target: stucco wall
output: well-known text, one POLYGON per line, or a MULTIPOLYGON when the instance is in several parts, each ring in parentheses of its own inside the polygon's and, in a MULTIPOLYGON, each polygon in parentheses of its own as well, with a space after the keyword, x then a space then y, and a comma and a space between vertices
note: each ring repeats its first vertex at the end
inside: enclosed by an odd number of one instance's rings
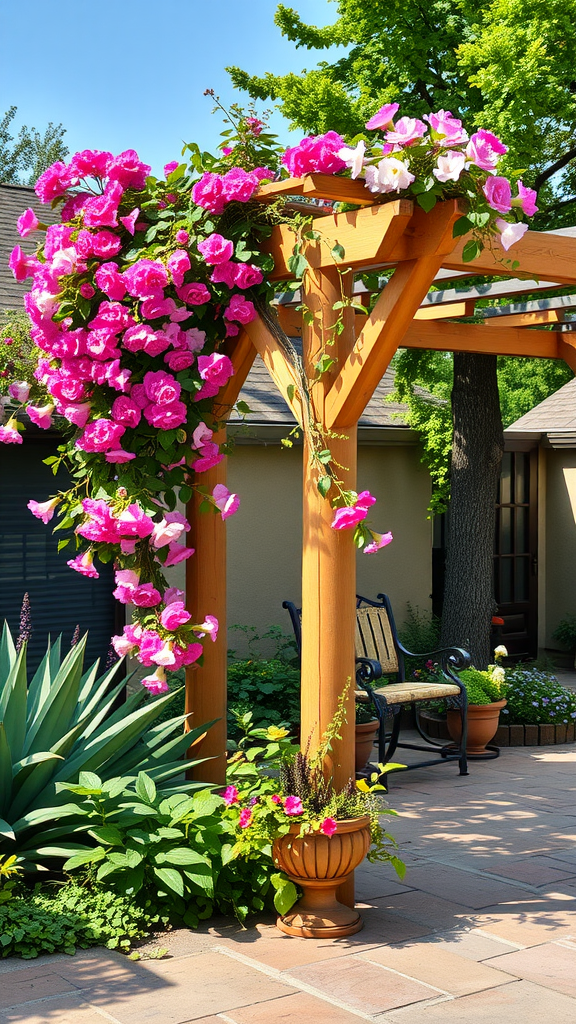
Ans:
POLYGON ((546 450, 546 543, 545 588, 546 600, 545 617, 546 647, 559 648, 559 644, 552 639, 552 634, 560 621, 567 613, 576 614, 576 449, 546 450))
MULTIPOLYGON (((281 604, 285 598, 301 603, 301 448, 282 449, 276 444, 267 445, 238 445, 228 461, 229 487, 241 494, 241 509, 228 523, 228 624, 255 625, 260 633, 273 624, 281 624, 289 631, 289 619, 281 604)), ((374 526, 384 532, 392 530, 394 542, 376 555, 358 555, 358 591, 370 597, 383 590, 390 595, 399 625, 404 618, 408 601, 422 609, 430 609, 431 575, 431 525, 426 512, 430 494, 430 478, 419 461, 417 448, 412 445, 360 445, 358 456, 358 490, 369 488, 378 500, 371 517, 374 526)), ((242 650, 242 638, 235 630, 229 634, 229 645, 242 650)))

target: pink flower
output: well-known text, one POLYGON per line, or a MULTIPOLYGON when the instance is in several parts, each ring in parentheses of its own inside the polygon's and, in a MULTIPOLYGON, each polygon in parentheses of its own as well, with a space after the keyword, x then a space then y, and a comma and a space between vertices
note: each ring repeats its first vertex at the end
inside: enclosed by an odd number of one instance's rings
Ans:
POLYGON ((391 104, 386 104, 379 109, 366 124, 365 127, 370 130, 374 130, 380 128, 391 128, 393 125, 393 119, 399 108, 399 104, 393 103, 391 104))
POLYGON ((239 827, 243 829, 249 827, 251 823, 252 817, 252 810, 248 808, 244 808, 240 813, 239 822, 239 827))
POLYGON ((167 589, 164 593, 163 597, 165 605, 169 605, 175 601, 181 601, 185 597, 185 593, 181 590, 176 587, 172 587, 167 589))
POLYGON ((277 794, 271 795, 271 799, 274 804, 278 805, 282 803, 282 797, 277 794))
POLYGON ((204 258, 205 262, 209 265, 213 265, 225 262, 230 260, 234 251, 234 247, 233 242, 216 233, 212 233, 203 241, 198 244, 198 249, 204 258))
POLYGON ((151 167, 142 163, 134 150, 127 150, 114 157, 110 161, 107 168, 107 173, 110 180, 117 181, 125 188, 130 188, 138 191, 144 189, 146 180, 151 171, 151 167))
POLYGON ((116 653, 121 657, 131 653, 138 647, 137 643, 128 639, 128 637, 120 635, 114 635, 111 639, 111 643, 116 653))
POLYGON ((105 452, 116 447, 122 436, 125 432, 125 428, 119 424, 105 418, 101 418, 94 421, 86 426, 82 435, 76 442, 77 447, 87 452, 105 452))
POLYGON ((528 225, 520 223, 510 223, 498 218, 496 221, 496 226, 500 233, 500 243, 507 252, 511 246, 521 239, 528 230, 528 225))
POLYGON ((76 529, 77 534, 93 541, 109 543, 117 543, 119 535, 118 530, 118 523, 112 514, 111 510, 106 501, 102 499, 83 499, 82 508, 89 518, 76 529))
POLYGON ((68 566, 81 574, 93 578, 98 578, 99 574, 93 565, 93 554, 91 550, 81 553, 74 559, 67 561, 68 566))
POLYGON ((173 646, 173 651, 175 658, 174 669, 180 668, 194 663, 202 656, 203 652, 202 644, 198 643, 189 644, 184 648, 175 643, 173 646))
POLYGON ((227 287, 231 289, 235 286, 237 269, 239 265, 227 260, 226 262, 219 264, 214 267, 210 278, 213 283, 224 283, 227 287))
POLYGON ((285 798, 283 805, 286 815, 291 816, 296 816, 300 815, 304 812, 304 808, 301 799, 295 796, 290 795, 285 798))
POLYGON ((346 166, 344 161, 339 157, 338 153, 345 145, 344 139, 334 131, 329 131, 323 135, 305 138, 295 147, 287 149, 282 158, 282 162, 287 168, 290 174, 297 177, 310 173, 319 172, 329 174, 335 174, 346 166))
POLYGON ((224 484, 218 484, 213 488, 212 495, 216 507, 221 511, 221 518, 224 520, 235 513, 238 509, 240 504, 240 500, 237 494, 231 493, 224 484))
POLYGON ((22 282, 33 275, 36 268, 39 264, 35 257, 27 257, 19 245, 12 250, 8 263, 10 268, 16 281, 22 282))
POLYGON ((198 355, 198 370, 201 378, 208 384, 216 389, 211 394, 216 394, 220 387, 222 387, 234 373, 234 367, 229 357, 222 353, 215 352, 208 355, 198 355))
POLYGON ((443 145, 458 145, 468 141, 468 136, 462 126, 462 122, 457 118, 454 117, 450 111, 441 110, 429 115, 424 115, 424 120, 427 120, 436 136, 440 137, 443 145))
POLYGON ((35 191, 41 202, 46 203, 64 194, 70 183, 71 179, 70 173, 68 167, 62 161, 57 161, 44 171, 37 181, 35 187, 35 191))
POLYGON ((247 117, 245 120, 246 127, 247 125, 254 136, 260 135, 264 126, 264 123, 256 117, 247 117))
POLYGON ((150 536, 154 528, 153 520, 144 511, 137 503, 132 503, 118 516, 118 530, 121 535, 127 537, 136 537, 140 539, 150 536))
POLYGON ((60 497, 56 497, 40 503, 34 500, 30 500, 27 505, 28 508, 36 518, 41 519, 45 525, 53 518, 55 510, 60 501, 60 497))
POLYGON ((138 607, 144 607, 148 608, 157 606, 162 600, 160 592, 155 588, 152 583, 146 583, 135 588, 131 597, 131 602, 138 607))
POLYGON ((93 286, 88 282, 83 282, 79 288, 79 292, 83 298, 90 299, 95 295, 95 290, 93 286))
POLYGON ((195 204, 217 215, 222 213, 226 204, 226 200, 223 196, 222 179, 219 175, 211 173, 205 173, 199 181, 194 186, 192 190, 192 199, 195 204))
POLYGON ((169 430, 179 426, 186 422, 187 414, 187 409, 185 404, 179 400, 169 404, 152 404, 147 406, 144 410, 144 416, 150 425, 163 430, 169 430))
POLYGON ((120 602, 124 604, 128 604, 132 602, 132 598, 135 591, 139 585, 139 574, 132 570, 120 570, 115 573, 115 579, 116 587, 113 593, 113 597, 120 602))
POLYGON ((178 160, 175 160, 168 163, 164 166, 164 175, 166 178, 174 171, 178 168, 179 164, 178 160))
POLYGON ((95 281, 99 288, 112 300, 119 300, 123 299, 126 292, 126 285, 116 263, 111 262, 101 264, 95 274, 95 281))
POLYGON ((458 151, 450 150, 447 153, 439 156, 437 167, 433 169, 434 176, 441 182, 445 182, 450 180, 457 181, 465 165, 466 158, 464 153, 458 151))
POLYGON ((189 241, 189 232, 183 229, 179 229, 176 233, 176 242, 181 245, 187 245, 189 241))
POLYGON ((256 266, 251 264, 241 263, 237 265, 235 280, 237 288, 244 289, 252 287, 261 283, 263 279, 262 271, 256 266))
POLYGON ((230 302, 224 313, 225 319, 229 320, 236 321, 242 324, 246 324, 254 320, 257 315, 254 304, 243 295, 236 293, 231 296, 230 302))
POLYGON ((36 425, 42 429, 49 429, 52 424, 52 414, 55 408, 53 404, 48 404, 41 407, 37 407, 30 405, 27 408, 27 413, 31 421, 36 425))
POLYGON ((325 835, 331 837, 337 830, 337 823, 335 819, 330 817, 326 817, 323 821, 320 826, 320 831, 325 835))
POLYGON ((83 205, 83 216, 84 226, 88 228, 117 227, 118 223, 117 217, 118 207, 124 191, 121 185, 117 182, 109 182, 101 195, 89 198, 83 205))
POLYGON ((182 561, 186 560, 194 554, 194 549, 189 547, 182 546, 177 543, 171 543, 168 549, 169 553, 163 564, 167 567, 178 564, 182 561))
POLYGON ((198 448, 199 456, 193 464, 193 468, 194 472, 205 472, 219 464, 223 460, 224 456, 220 451, 218 445, 214 443, 209 443, 198 448))
POLYGON ((122 341, 123 347, 129 351, 134 353, 139 351, 143 351, 150 356, 157 356, 168 348, 169 344, 169 340, 165 334, 161 332, 156 332, 147 324, 139 324, 129 328, 123 336, 122 341))
POLYGON ((27 237, 29 234, 38 229, 39 225, 39 222, 32 208, 28 208, 18 219, 17 224, 17 228, 19 235, 23 238, 27 237))
POLYGON ((136 458, 136 454, 132 453, 120 448, 105 453, 105 461, 111 464, 123 464, 136 458))
POLYGON ((150 537, 150 541, 154 548, 158 549, 179 539, 184 530, 184 526, 180 523, 176 522, 169 522, 164 518, 159 523, 155 523, 153 531, 150 537))
POLYGON ((174 631, 191 619, 191 614, 186 610, 183 602, 178 600, 170 603, 162 612, 160 616, 160 620, 164 628, 170 631, 174 631))
POLYGON ((179 399, 181 391, 181 386, 172 375, 162 370, 154 372, 150 371, 145 374, 143 382, 146 394, 150 402, 153 402, 159 405, 168 405, 174 403, 179 399))
POLYGON ((167 264, 167 268, 170 272, 174 285, 178 287, 182 285, 183 281, 184 275, 191 267, 190 259, 187 253, 183 250, 177 250, 168 257, 167 264))
POLYGON ((487 179, 483 187, 483 191, 491 208, 501 213, 506 213, 510 211, 511 207, 511 191, 510 182, 505 177, 492 176, 487 179))
POLYGON ((536 206, 537 192, 533 189, 524 186, 521 180, 517 181, 518 191, 518 197, 512 200, 512 206, 519 206, 527 216, 532 216, 538 211, 538 207, 536 206))
POLYGON ((111 153, 106 151, 90 150, 85 150, 76 153, 72 158, 69 165, 69 172, 74 183, 79 180, 85 177, 97 177, 102 178, 106 176, 109 164, 113 158, 111 153))
POLYGON ((193 365, 195 361, 195 357, 191 352, 183 350, 177 350, 166 353, 164 357, 164 361, 175 374, 193 365))
POLYGON ((391 532, 384 534, 375 533, 371 530, 373 541, 363 547, 363 553, 374 553, 386 546, 393 540, 393 536, 391 532))
POLYGON ((233 784, 227 787, 222 795, 224 801, 227 806, 231 806, 239 801, 239 796, 237 788, 233 784))
POLYGON ((6 425, 0 425, 0 443, 11 443, 22 444, 22 437, 15 425, 13 420, 9 420, 6 425))
POLYGON ((158 695, 167 692, 169 688, 166 678, 165 670, 161 667, 158 667, 153 674, 142 679, 140 683, 154 695, 158 695))
POLYGON ((208 302, 211 297, 211 293, 204 283, 198 282, 191 282, 177 289, 177 294, 180 299, 188 305, 202 305, 208 302))
POLYGON ((498 161, 499 156, 507 153, 507 147, 493 134, 481 128, 477 133, 473 134, 469 141, 465 151, 468 161, 482 169, 486 170, 492 173, 495 169, 498 161))
POLYGON ((206 615, 204 622, 193 628, 197 631, 199 636, 203 637, 204 635, 208 634, 213 643, 217 640, 219 628, 219 622, 217 618, 211 615, 206 615))
POLYGON ((141 420, 141 410, 137 404, 127 395, 121 395, 113 401, 111 409, 111 414, 115 422, 120 423, 123 427, 135 428, 141 420))
POLYGON ((337 530, 354 528, 359 522, 365 519, 368 512, 369 507, 376 503, 376 499, 367 491, 363 491, 357 497, 353 506, 345 506, 335 510, 333 520, 331 524, 332 528, 337 530))
POLYGON ((142 298, 160 295, 169 282, 167 269, 161 261, 142 258, 127 268, 122 275, 128 291, 131 296, 142 298))
POLYGON ((257 177, 252 173, 246 171, 238 167, 233 167, 222 177, 222 195, 226 202, 230 201, 247 202, 252 196, 258 187, 259 182, 257 177))
POLYGON ((131 327, 135 325, 135 321, 128 308, 124 305, 116 301, 112 302, 104 301, 100 303, 97 314, 89 323, 89 327, 94 330, 105 328, 111 331, 115 334, 119 334, 123 330, 131 327))
POLYGON ((201 421, 193 432, 192 439, 192 448, 199 448, 211 441, 214 432, 202 421, 201 421))
POLYGON ((9 386, 8 391, 9 395, 17 401, 21 403, 25 402, 28 399, 30 391, 30 385, 24 381, 13 381, 9 386))
POLYGON ((421 120, 414 118, 402 117, 396 123, 393 129, 388 131, 386 135, 386 141, 391 144, 407 146, 417 141, 425 135, 427 130, 426 126, 421 120))
POLYGON ((120 217, 119 219, 121 223, 126 229, 130 235, 134 235, 136 229, 140 229, 140 226, 136 223, 140 212, 139 208, 136 207, 127 215, 120 217))
MULTIPOLYGON (((89 232, 80 232, 80 234, 89 236, 91 240, 90 245, 93 254, 98 257, 104 259, 109 259, 118 253, 122 247, 122 243, 120 238, 110 230, 104 229, 90 236, 89 232)), ((77 239, 76 246, 80 253, 80 248, 78 244, 79 239, 77 239)), ((90 256, 90 253, 85 254, 90 256)))

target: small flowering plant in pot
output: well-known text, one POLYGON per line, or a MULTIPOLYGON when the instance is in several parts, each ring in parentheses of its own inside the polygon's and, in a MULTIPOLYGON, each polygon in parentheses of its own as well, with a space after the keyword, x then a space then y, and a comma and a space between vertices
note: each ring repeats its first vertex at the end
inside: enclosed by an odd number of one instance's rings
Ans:
MULTIPOLYGON (((460 678, 466 687, 468 699, 468 725, 466 749, 469 755, 486 755, 487 747, 497 731, 500 713, 507 703, 505 697, 508 687, 505 670, 498 662, 508 654, 506 648, 501 645, 495 649, 495 664, 489 666, 485 672, 472 667, 459 673, 460 678)), ((460 712, 455 709, 449 709, 447 715, 447 724, 450 735, 454 741, 458 742, 460 738, 461 723, 460 712)))
MULTIPOLYGON (((300 750, 284 752, 276 775, 262 764, 257 785, 230 785, 223 796, 237 827, 234 855, 248 857, 268 852, 292 885, 285 893, 287 906, 281 909, 277 927, 286 933, 303 937, 338 937, 354 933, 364 924, 357 910, 342 905, 337 898, 337 889, 366 856, 372 861, 381 860, 391 862, 401 878, 406 868, 396 854, 397 844, 380 822, 380 815, 396 813, 382 804, 377 791, 383 790, 375 774, 370 782, 351 780, 339 791, 324 766, 332 744, 345 718, 344 698, 340 699, 336 714, 315 754, 300 750), (304 896, 292 907, 297 887, 304 891, 304 896)), ((381 773, 399 766, 391 764, 379 767, 381 773)), ((252 779, 249 769, 243 778, 252 779)))

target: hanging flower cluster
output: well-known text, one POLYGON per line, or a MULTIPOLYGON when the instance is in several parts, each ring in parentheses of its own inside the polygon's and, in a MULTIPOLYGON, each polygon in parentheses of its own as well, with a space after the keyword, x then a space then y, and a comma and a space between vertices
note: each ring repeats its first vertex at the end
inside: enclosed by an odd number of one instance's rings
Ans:
POLYGON ((350 169, 352 179, 362 178, 367 189, 376 196, 394 198, 399 194, 413 196, 425 211, 431 210, 438 200, 454 197, 466 197, 470 210, 456 225, 455 235, 473 234, 464 249, 463 260, 473 260, 495 236, 506 251, 529 230, 522 216, 532 217, 537 211, 535 191, 517 181, 517 195, 513 197, 511 183, 506 177, 497 175, 498 162, 508 149, 492 132, 481 129, 469 137, 460 120, 444 109, 424 116, 424 120, 404 116, 394 121, 400 105, 393 103, 382 107, 365 125, 368 130, 381 132, 384 139, 368 144, 361 138, 353 149, 333 130, 321 136, 303 139, 299 145, 286 151, 283 162, 290 174, 298 177, 313 172, 335 174, 350 169))

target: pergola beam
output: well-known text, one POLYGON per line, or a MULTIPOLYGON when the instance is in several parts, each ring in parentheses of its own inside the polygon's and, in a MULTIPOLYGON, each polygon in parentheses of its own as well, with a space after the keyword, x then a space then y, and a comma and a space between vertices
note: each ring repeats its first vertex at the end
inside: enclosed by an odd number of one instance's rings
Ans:
POLYGON ((462 324, 451 322, 413 321, 404 335, 400 347, 445 351, 461 351, 474 353, 547 358, 559 358, 558 342, 559 334, 548 331, 523 329, 518 327, 494 326, 487 324, 462 324))
POLYGON ((303 413, 300 397, 300 382, 296 372, 288 360, 278 340, 269 330, 259 315, 257 318, 247 325, 246 330, 254 349, 261 357, 272 378, 292 412, 298 422, 302 425, 303 413))
MULTIPOLYGON (((571 285, 576 284, 576 238, 568 235, 528 231, 514 246, 511 257, 496 244, 493 249, 485 248, 472 263, 478 274, 500 276, 507 271, 507 260, 511 268, 514 263, 514 272, 531 276, 539 277, 544 274, 558 285, 565 284, 571 285)), ((448 270, 461 270, 471 266, 462 259, 463 249, 467 239, 463 238, 458 240, 453 251, 442 265, 448 270)))

